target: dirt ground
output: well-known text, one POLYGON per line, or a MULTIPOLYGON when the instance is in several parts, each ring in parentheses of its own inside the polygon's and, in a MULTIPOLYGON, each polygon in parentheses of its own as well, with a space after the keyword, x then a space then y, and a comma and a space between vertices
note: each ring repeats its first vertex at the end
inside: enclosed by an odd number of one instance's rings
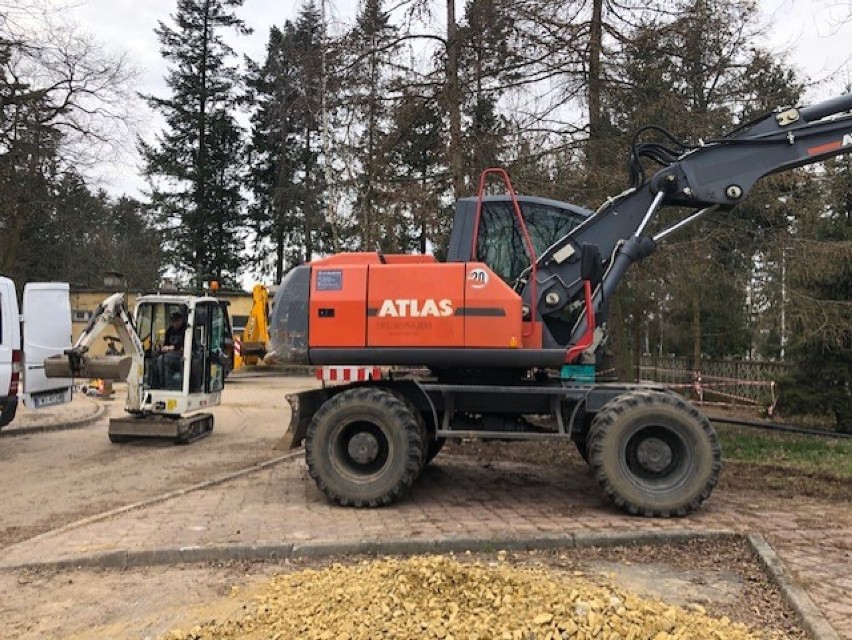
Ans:
MULTIPOLYGON (((215 436, 184 447, 153 441, 114 446, 107 438, 105 420, 77 430, 3 438, 0 442, 0 483, 4 488, 0 534, 0 549, 87 516, 184 488, 281 455, 273 446, 283 434, 290 419, 285 394, 316 385, 311 378, 256 377, 229 379, 223 404, 215 409, 215 436)), ((269 576, 305 565, 296 563, 240 563, 144 568, 120 571, 97 570, 0 572, 0 638, 157 638, 173 628, 239 612, 249 601, 227 597, 236 585, 247 589, 269 576)), ((515 562, 542 562, 557 568, 570 567, 596 574, 616 572, 616 580, 625 588, 676 603, 683 599, 704 604, 714 614, 802 638, 786 605, 743 545, 705 543, 699 548, 575 550, 517 555, 515 562)), ((770 468, 729 465, 717 491, 746 490, 752 495, 769 494, 776 498, 789 492, 847 501, 851 485, 770 468)), ((575 451, 539 443, 482 443, 447 444, 446 454, 473 456, 486 462, 508 460, 538 464, 555 464, 587 473, 587 468, 575 451)), ((106 402, 109 415, 121 415, 123 389, 119 387, 115 399, 106 402)))
MULTIPOLYGON (((157 440, 142 440, 120 445, 111 444, 107 436, 105 418, 91 426, 67 431, 7 437, 0 440, 0 486, 5 487, 0 524, 0 548, 91 515, 190 486, 280 455, 284 452, 272 448, 288 427, 290 413, 285 394, 316 386, 312 378, 265 377, 251 378, 232 377, 228 381, 222 404, 215 408, 214 436, 184 447, 157 440)), ((108 416, 123 415, 125 387, 117 384, 115 398, 105 401, 108 416)))
MULTIPOLYGON (((4 637, 25 639, 52 638, 70 640, 125 639, 155 640, 176 628, 187 630, 200 623, 250 615, 254 596, 271 576, 309 567, 353 560, 349 558, 330 558, 323 561, 295 561, 284 563, 236 563, 131 569, 125 570, 28 571, 0 573, 0 616, 4 621, 4 637), (23 601, 30 604, 25 610, 18 607, 23 601)), ((661 547, 570 549, 509 554, 508 561, 520 565, 543 565, 555 571, 578 571, 595 583, 618 586, 637 595, 687 607, 702 606, 714 617, 724 616, 770 635, 779 634, 796 640, 808 637, 796 624, 792 610, 763 574, 745 543, 698 541, 683 545, 661 547)), ((461 558, 494 562, 497 554, 472 554, 461 558)))

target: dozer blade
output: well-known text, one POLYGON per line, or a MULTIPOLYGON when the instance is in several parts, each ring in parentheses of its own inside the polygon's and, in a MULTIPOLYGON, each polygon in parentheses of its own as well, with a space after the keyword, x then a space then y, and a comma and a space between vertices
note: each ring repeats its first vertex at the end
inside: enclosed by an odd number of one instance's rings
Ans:
POLYGON ((273 447, 277 450, 290 450, 299 447, 305 438, 308 426, 313 416, 328 397, 326 389, 316 389, 295 394, 290 394, 286 396, 291 408, 291 421, 285 434, 273 447))
POLYGON ((177 444, 188 444, 204 438, 212 432, 214 420, 213 415, 208 412, 181 418, 172 418, 158 415, 138 416, 130 416, 111 419, 109 423, 109 438, 113 443, 125 442, 140 438, 156 438, 171 439, 177 444))
POLYGON ((123 381, 127 379, 132 366, 132 356, 83 356, 80 362, 80 368, 75 371, 71 369, 68 356, 64 355, 55 355, 44 359, 44 369, 46 378, 67 378, 71 377, 88 378, 95 378, 114 381, 123 381))

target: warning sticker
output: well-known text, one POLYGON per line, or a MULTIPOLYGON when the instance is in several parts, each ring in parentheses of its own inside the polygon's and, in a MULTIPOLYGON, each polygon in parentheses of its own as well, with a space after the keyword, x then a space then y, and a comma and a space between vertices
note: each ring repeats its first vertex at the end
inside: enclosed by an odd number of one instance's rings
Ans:
POLYGON ((318 270, 316 276, 316 291, 337 291, 342 290, 342 270, 318 270))

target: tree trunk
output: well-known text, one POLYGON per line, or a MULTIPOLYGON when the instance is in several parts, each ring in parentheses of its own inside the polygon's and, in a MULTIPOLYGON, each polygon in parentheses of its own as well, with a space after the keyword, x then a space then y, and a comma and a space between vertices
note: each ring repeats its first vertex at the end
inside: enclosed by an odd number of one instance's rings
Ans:
POLYGON ((589 115, 589 137, 587 154, 591 168, 595 170, 602 165, 602 158, 603 152, 601 144, 602 126, 602 109, 601 104, 602 82, 601 60, 602 56, 603 10, 603 0, 593 0, 589 39, 588 60, 588 76, 587 83, 589 115))
MULTIPOLYGON (((305 261, 310 262, 313 258, 313 242, 312 207, 309 201, 310 196, 306 192, 304 200, 303 219, 304 217, 304 235, 305 261)), ((311 185, 312 168, 310 161, 310 141, 312 132, 310 128, 306 129, 304 150, 305 166, 305 185, 311 185)))
POLYGON ((450 125, 450 138, 448 148, 448 154, 451 176, 451 181, 454 200, 464 196, 465 182, 463 172, 463 155, 461 129, 461 92, 458 74, 459 66, 459 53, 458 30, 456 20, 455 0, 447 0, 447 59, 445 99, 450 125))
POLYGON ((692 320, 691 325, 693 342, 692 359, 692 368, 697 371, 700 367, 702 350, 701 339, 701 319, 700 292, 697 288, 692 291, 691 299, 692 313, 692 320))
POLYGON ((610 329, 610 342, 613 359, 619 381, 633 381, 635 373, 632 360, 631 347, 631 341, 627 334, 623 305, 618 295, 614 296, 610 303, 610 309, 608 313, 608 325, 610 329))
POLYGON ((204 222, 206 218, 206 173, 207 145, 206 137, 207 77, 210 31, 209 26, 210 0, 205 0, 203 17, 202 54, 198 119, 198 152, 196 164, 196 188, 194 224, 193 234, 194 238, 194 268, 197 284, 200 284, 200 279, 208 275, 203 273, 206 262, 204 236, 204 222))
POLYGON ((284 268, 284 233, 279 229, 276 235, 276 276, 275 283, 280 283, 283 278, 284 268))

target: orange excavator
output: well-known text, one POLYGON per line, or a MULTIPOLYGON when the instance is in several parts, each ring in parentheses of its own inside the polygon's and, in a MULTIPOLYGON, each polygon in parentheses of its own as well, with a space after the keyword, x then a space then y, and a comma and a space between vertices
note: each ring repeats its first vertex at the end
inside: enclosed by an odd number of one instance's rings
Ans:
POLYGON ((275 296, 270 333, 272 356, 278 361, 317 365, 326 381, 344 382, 290 396, 292 415, 289 433, 294 447, 304 441, 309 472, 327 497, 342 505, 379 507, 402 496, 448 438, 464 438, 574 441, 607 496, 627 513, 651 516, 681 516, 700 506, 715 486, 721 466, 720 446, 708 419, 678 395, 656 386, 595 383, 595 365, 607 331, 607 306, 630 265, 651 255, 662 240, 703 216, 723 214, 744 200, 759 178, 852 151, 852 115, 852 93, 809 107, 780 109, 745 124, 724 136, 689 145, 659 127, 645 127, 636 134, 630 149, 631 186, 594 212, 563 202, 516 195, 504 170, 487 170, 482 176, 478 197, 458 200, 446 263, 427 255, 385 255, 380 252, 338 254, 293 268, 284 277, 275 296), (651 236, 646 232, 662 207, 686 207, 694 211, 651 236), (505 181, 507 195, 484 197, 485 180, 494 173, 505 181), (552 427, 542 426, 541 415, 550 415, 552 427), (651 176, 645 172, 650 162, 659 167, 651 176))

